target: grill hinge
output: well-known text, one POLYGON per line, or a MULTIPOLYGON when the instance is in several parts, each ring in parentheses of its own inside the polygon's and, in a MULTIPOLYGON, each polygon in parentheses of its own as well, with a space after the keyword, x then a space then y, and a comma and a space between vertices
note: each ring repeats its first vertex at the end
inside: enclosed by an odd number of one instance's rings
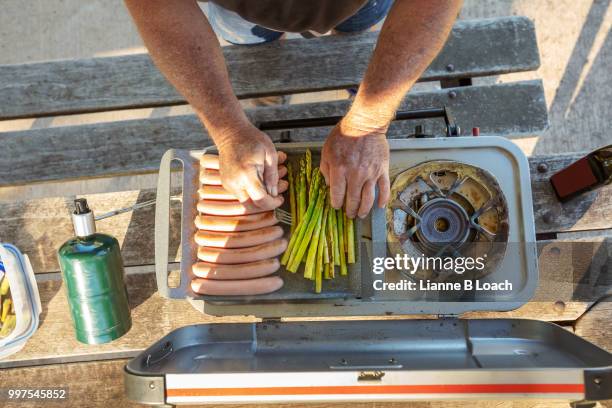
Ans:
POLYGON ((459 317, 459 315, 457 314, 437 314, 437 318, 440 319, 458 319, 459 317))
POLYGON ((262 323, 267 324, 272 324, 281 323, 281 317, 265 317, 263 318, 262 319, 262 323))

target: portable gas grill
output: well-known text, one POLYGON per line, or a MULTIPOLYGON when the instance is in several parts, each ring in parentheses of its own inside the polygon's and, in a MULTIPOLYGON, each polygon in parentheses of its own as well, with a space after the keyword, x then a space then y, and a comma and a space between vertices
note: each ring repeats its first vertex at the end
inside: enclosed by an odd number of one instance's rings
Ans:
MULTIPOLYGON (((254 315, 262 318, 262 323, 205 324, 183 327, 168 334, 128 363, 125 370, 126 393, 131 400, 154 405, 328 401, 390 401, 423 399, 550 398, 576 401, 612 399, 612 354, 551 323, 524 319, 458 319, 461 313, 480 310, 506 311, 518 308, 532 298, 538 281, 537 257, 529 169, 525 155, 512 142, 500 137, 460 137, 448 109, 430 109, 398 113, 398 119, 444 117, 448 136, 390 140, 391 203, 384 209, 375 208, 367 218, 356 223, 357 261, 346 276, 324 282, 323 293, 313 294, 311 281, 281 269, 284 287, 273 294, 243 297, 201 296, 190 291, 191 267, 196 260, 195 225, 200 155, 215 148, 200 151, 170 150, 164 155, 160 168, 156 215, 156 272, 159 292, 165 297, 189 300, 198 310, 214 316, 254 315), (182 162, 181 282, 175 287, 168 287, 169 218, 172 162, 182 162), (396 266, 374 274, 373 261, 387 257, 477 257, 483 254, 484 269, 460 274, 455 269, 434 263, 410 272, 396 266), (281 321, 281 317, 387 316, 400 314, 436 314, 438 319, 411 319, 315 321, 281 321), (461 283, 470 280, 472 288, 431 290, 421 286, 461 283), (502 291, 476 290, 475 285, 489 286, 501 282, 511 288, 502 291), (389 284, 399 288, 412 285, 413 290, 391 290, 389 284)), ((322 143, 277 143, 291 162, 310 148, 317 163, 322 143)), ((261 128, 274 129, 331 125, 340 118, 268 123, 261 128)))

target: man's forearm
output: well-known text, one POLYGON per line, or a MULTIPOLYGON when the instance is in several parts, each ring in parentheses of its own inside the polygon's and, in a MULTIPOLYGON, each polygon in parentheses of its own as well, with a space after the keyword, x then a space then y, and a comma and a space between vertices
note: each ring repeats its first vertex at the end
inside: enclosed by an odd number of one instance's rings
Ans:
POLYGON ((461 7, 462 0, 396 0, 381 30, 377 45, 357 95, 348 116, 355 117, 357 123, 362 123, 367 127, 371 126, 373 131, 378 126, 384 128, 391 121, 404 96, 441 50, 446 40, 461 7))
POLYGON ((133 18, 154 62, 167 78, 192 106, 217 144, 222 143, 225 135, 236 134, 235 129, 249 123, 232 89, 224 59, 217 39, 208 21, 195 0, 125 0, 126 4, 133 18))

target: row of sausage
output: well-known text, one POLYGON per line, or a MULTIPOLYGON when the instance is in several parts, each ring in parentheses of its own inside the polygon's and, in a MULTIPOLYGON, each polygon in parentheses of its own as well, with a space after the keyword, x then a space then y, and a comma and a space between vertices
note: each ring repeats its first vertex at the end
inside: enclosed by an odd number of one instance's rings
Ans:
POLYGON ((197 254, 198 260, 192 267, 194 278, 191 283, 192 290, 197 293, 208 295, 256 295, 274 292, 282 287, 284 281, 278 276, 272 276, 280 267, 278 256, 284 252, 287 246, 287 241, 283 236, 284 232, 273 210, 283 204, 283 193, 288 189, 288 182, 282 179, 288 172, 283 164, 287 156, 279 151, 279 174, 278 195, 272 208, 260 208, 251 201, 241 202, 223 187, 220 176, 218 155, 204 154, 200 161, 200 180, 199 199, 197 207, 199 213, 195 221, 198 230, 194 238, 198 247, 197 254))

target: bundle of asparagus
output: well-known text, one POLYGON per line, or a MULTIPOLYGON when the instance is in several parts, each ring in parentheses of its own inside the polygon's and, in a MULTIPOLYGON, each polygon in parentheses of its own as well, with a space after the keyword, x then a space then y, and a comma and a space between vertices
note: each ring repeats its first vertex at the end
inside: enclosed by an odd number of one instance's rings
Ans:
POLYGON ((347 264, 355 263, 354 220, 347 217, 344 210, 337 210, 331 207, 329 196, 328 187, 318 168, 312 168, 312 154, 308 149, 304 156, 299 161, 299 169, 293 169, 292 163, 288 163, 289 198, 292 220, 290 241, 281 261, 288 271, 296 273, 301 263, 305 262, 304 277, 315 281, 315 293, 321 293, 323 279, 333 279, 336 274, 335 267, 339 267, 340 275, 348 275, 347 264))

